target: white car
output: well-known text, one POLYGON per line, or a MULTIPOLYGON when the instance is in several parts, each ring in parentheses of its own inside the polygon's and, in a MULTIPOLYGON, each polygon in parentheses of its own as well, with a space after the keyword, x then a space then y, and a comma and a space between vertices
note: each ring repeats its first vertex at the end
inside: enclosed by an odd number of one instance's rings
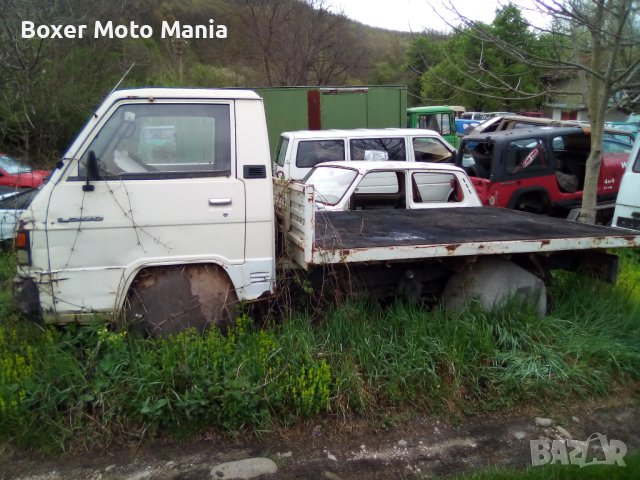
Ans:
POLYGON ((394 209, 415 209, 461 207, 481 206, 481 203, 469 178, 463 170, 449 164, 395 161, 363 161, 357 162, 337 161, 322 163, 313 168, 302 182, 314 186, 316 206, 321 210, 337 211, 344 210, 394 209))
POLYGON ((488 117, 487 113, 481 112, 465 112, 458 118, 469 120, 485 121, 488 117))
POLYGON ((362 129, 340 130, 303 131, 283 132, 277 147, 273 176, 295 180, 303 179, 316 164, 331 161, 388 161, 451 162, 457 152, 441 135, 432 130, 411 128, 387 128, 383 129, 362 129))
POLYGON ((28 189, 26 190, 16 190, 0 195, 0 242, 3 243, 13 239, 16 226, 19 218, 25 209, 29 206, 39 189, 28 189))
POLYGON ((612 225, 616 227, 640 231, 640 136, 636 141, 630 155, 626 170, 622 178, 616 202, 616 206, 612 223, 612 225))

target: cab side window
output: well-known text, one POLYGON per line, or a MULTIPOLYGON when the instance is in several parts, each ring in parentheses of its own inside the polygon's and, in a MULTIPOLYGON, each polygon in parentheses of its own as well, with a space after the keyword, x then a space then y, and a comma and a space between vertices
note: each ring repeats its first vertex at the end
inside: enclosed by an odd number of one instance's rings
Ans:
POLYGON ((452 153, 439 139, 431 137, 417 137, 412 140, 413 144, 415 162, 439 162, 452 159, 452 153))
POLYGON ((345 160, 345 148, 343 140, 305 140, 298 143, 296 159, 296 166, 302 168, 309 168, 313 167, 319 163, 330 161, 336 161, 345 160))
POLYGON ((428 114, 420 115, 418 119, 418 128, 421 128, 433 130, 443 135, 447 135, 451 134, 451 119, 448 113, 437 113, 432 114, 428 114))
POLYGON ((412 175, 412 192, 413 202, 417 204, 458 202, 464 200, 464 195, 459 187, 455 174, 444 172, 419 172, 412 175))
POLYGON ((289 141, 287 138, 281 137, 278 144, 276 156, 276 164, 280 166, 284 166, 287 149, 288 149, 289 141))
POLYGON ((195 173, 202 175, 231 174, 231 162, 230 106, 223 104, 196 105, 162 104, 136 104, 119 107, 107 121, 85 151, 79 164, 78 177, 86 176, 88 159, 91 153, 96 157, 100 176, 104 179, 129 178, 146 178, 190 176, 195 173))
POLYGON ((404 138, 360 138, 350 140, 351 160, 406 160, 406 155, 405 142, 404 138))
POLYGON ((532 139, 517 140, 509 142, 505 151, 505 164, 507 173, 514 175, 538 172, 548 169, 549 163, 548 156, 545 150, 542 140, 538 138, 530 138, 532 139))

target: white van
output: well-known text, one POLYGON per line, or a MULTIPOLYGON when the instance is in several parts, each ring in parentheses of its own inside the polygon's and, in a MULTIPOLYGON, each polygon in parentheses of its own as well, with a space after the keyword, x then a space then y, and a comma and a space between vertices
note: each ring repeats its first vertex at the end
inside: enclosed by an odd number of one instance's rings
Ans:
POLYGON ((284 132, 279 139, 274 167, 274 176, 296 180, 304 178, 312 167, 322 162, 348 160, 377 160, 381 161, 396 160, 427 162, 443 162, 452 161, 455 156, 455 149, 435 131, 425 129, 403 128, 388 128, 386 129, 371 129, 300 131, 284 132))
POLYGON ((640 136, 635 142, 634 146, 630 154, 626 170, 622 178, 616 202, 616 206, 612 223, 613 226, 621 228, 636 230, 640 230, 640 136))

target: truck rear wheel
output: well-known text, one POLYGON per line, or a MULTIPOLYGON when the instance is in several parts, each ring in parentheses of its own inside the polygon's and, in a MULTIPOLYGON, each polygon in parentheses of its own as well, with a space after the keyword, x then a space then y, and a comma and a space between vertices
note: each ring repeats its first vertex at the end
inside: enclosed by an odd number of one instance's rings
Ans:
POLYGON ((224 330, 233 324, 237 316, 238 299, 231 283, 226 274, 220 267, 208 265, 188 265, 171 267, 153 267, 142 271, 134 281, 129 291, 124 311, 127 324, 133 331, 152 336, 164 336, 177 333, 190 328, 202 330, 208 327, 215 326, 224 330))
POLYGON ((547 308, 546 288, 543 281, 538 277, 514 263, 503 258, 481 258, 465 270, 450 277, 443 293, 443 302, 446 307, 455 310, 461 310, 470 302, 475 300, 479 302, 483 309, 488 310, 501 307, 507 302, 512 301, 527 305, 535 311, 540 318, 545 316, 547 308))

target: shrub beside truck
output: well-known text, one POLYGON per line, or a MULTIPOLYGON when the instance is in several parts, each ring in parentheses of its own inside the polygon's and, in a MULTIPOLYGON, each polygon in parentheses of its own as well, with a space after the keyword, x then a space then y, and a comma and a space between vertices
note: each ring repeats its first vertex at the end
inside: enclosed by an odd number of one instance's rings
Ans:
MULTIPOLYGON (((352 182, 371 173, 397 179, 396 191, 370 192, 371 198, 402 193, 405 205, 384 206, 350 202, 340 211, 324 211, 313 184, 276 180, 275 195, 263 102, 257 94, 245 90, 139 89, 114 92, 104 101, 79 134, 48 181, 22 216, 16 236, 18 270, 14 285, 14 297, 21 311, 28 317, 50 323, 83 322, 99 314, 122 319, 153 334, 165 334, 191 327, 228 324, 236 318, 238 302, 253 302, 275 295, 279 286, 277 263, 295 269, 318 291, 334 299, 337 292, 392 295, 413 292, 427 297, 445 292, 452 298, 469 298, 465 284, 500 285, 500 297, 518 293, 521 277, 543 277, 550 269, 585 269, 604 279, 614 280, 616 259, 607 249, 640 245, 640 235, 514 211, 461 204, 455 208, 456 194, 429 208, 406 208, 427 197, 430 174, 443 174, 444 165, 414 164, 422 169, 397 172, 397 166, 373 165, 369 171, 351 170, 352 182), (413 189, 418 174, 426 176, 413 189), (503 282, 493 278, 498 271, 503 282)), ((448 166, 456 181, 433 183, 469 198, 478 198, 463 170, 448 166)), ((346 167, 333 166, 341 174, 346 167)))

